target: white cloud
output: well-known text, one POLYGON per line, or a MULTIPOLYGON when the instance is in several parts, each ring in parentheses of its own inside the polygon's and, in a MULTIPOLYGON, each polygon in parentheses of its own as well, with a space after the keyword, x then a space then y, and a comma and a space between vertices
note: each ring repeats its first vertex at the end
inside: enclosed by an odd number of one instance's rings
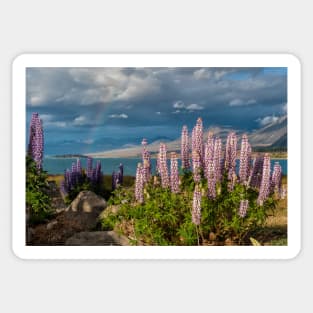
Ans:
POLYGON ((41 114, 40 117, 42 121, 44 127, 52 127, 63 128, 67 126, 67 123, 64 121, 53 121, 54 117, 53 115, 49 114, 41 114))
POLYGON ((181 112, 180 110, 177 110, 172 112, 173 114, 177 114, 181 112))
POLYGON ((92 139, 88 139, 81 141, 86 144, 93 144, 94 142, 94 140, 92 139))
POLYGON ((279 118, 280 117, 272 116, 265 116, 267 117, 257 119, 257 123, 258 121, 261 126, 265 126, 269 124, 277 122, 277 121, 279 118))
POLYGON ((174 101, 173 108, 178 109, 186 108, 185 107, 185 105, 183 101, 179 100, 175 102, 174 101))
POLYGON ((238 98, 231 100, 229 103, 230 106, 239 106, 248 105, 255 104, 256 102, 256 100, 254 99, 243 100, 238 98))
POLYGON ((73 124, 79 126, 85 125, 87 124, 87 120, 85 116, 80 116, 76 118, 75 117, 73 124))
POLYGON ((158 115, 161 115, 161 112, 159 111, 155 113, 158 115))
POLYGON ((198 104, 192 103, 194 104, 190 104, 187 106, 186 107, 187 110, 203 110, 204 108, 204 107, 198 104))
POLYGON ((198 80, 203 79, 210 79, 211 77, 211 72, 206 68, 202 68, 193 72, 193 76, 198 80))
POLYGON ((121 114, 115 114, 109 115, 110 118, 123 119, 127 119, 128 117, 128 115, 123 113, 121 114))

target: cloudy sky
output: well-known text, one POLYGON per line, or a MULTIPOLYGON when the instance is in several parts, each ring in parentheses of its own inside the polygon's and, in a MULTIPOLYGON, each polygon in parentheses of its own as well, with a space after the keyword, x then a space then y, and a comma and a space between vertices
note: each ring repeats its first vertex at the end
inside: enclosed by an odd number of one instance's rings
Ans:
POLYGON ((43 120, 45 135, 45 150, 47 154, 86 153, 125 147, 140 143, 143 136, 150 142, 157 140, 171 140, 179 137, 182 125, 186 124, 190 131, 199 115, 203 120, 205 128, 212 126, 219 126, 249 131, 263 126, 286 114, 287 94, 287 69, 283 68, 28 68, 26 77, 27 87, 26 97, 27 127, 27 137, 30 118, 33 112, 38 112, 43 120))

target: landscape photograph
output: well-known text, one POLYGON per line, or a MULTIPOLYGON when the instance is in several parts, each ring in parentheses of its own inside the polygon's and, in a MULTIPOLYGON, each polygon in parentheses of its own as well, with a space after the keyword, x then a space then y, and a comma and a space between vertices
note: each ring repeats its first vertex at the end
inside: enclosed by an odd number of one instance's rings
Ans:
POLYGON ((208 246, 271 246, 288 246, 288 203, 287 94, 288 69, 284 67, 26 67, 26 143, 25 147, 26 181, 26 246, 208 246))

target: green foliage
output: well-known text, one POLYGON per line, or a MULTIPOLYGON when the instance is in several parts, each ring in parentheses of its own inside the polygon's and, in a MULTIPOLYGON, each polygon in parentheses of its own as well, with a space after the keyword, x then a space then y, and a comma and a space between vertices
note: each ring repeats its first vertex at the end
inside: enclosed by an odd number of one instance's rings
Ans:
POLYGON ((193 177, 191 172, 185 171, 180 178, 181 182, 180 187, 182 191, 178 194, 172 194, 169 189, 163 189, 159 185, 147 184, 144 191, 145 202, 141 205, 135 202, 133 188, 118 188, 113 194, 109 202, 112 205, 118 205, 120 209, 117 214, 110 215, 102 220, 102 228, 119 230, 130 238, 133 244, 156 245, 197 245, 200 238, 200 244, 211 241, 210 236, 214 235, 214 243, 223 244, 227 239, 238 244, 245 244, 249 239, 249 233, 264 225, 268 213, 275 208, 276 203, 271 197, 261 206, 257 205, 258 191, 236 183, 233 192, 227 191, 227 180, 224 176, 222 183, 217 186, 217 197, 213 201, 206 196, 207 188, 206 179, 201 181, 200 186, 203 195, 201 206, 201 225, 197 228, 192 222, 191 214, 194 185, 193 177), (249 199, 249 208, 244 219, 238 213, 241 199, 249 199))
POLYGON ((47 181, 47 173, 43 170, 38 171, 35 163, 31 158, 27 156, 26 159, 26 206, 28 211, 29 217, 29 223, 34 224, 39 223, 50 217, 52 211, 51 206, 51 202, 50 198, 48 194, 49 190, 49 185, 47 181))

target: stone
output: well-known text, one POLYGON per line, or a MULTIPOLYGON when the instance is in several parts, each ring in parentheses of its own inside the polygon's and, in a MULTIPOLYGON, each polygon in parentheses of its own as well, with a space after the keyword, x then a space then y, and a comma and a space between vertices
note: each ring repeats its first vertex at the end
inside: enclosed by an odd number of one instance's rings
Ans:
POLYGON ((65 245, 72 246, 112 246, 110 245, 119 246, 125 246, 129 245, 129 241, 126 236, 118 235, 116 232, 112 231, 95 231, 93 232, 80 232, 73 235, 73 236, 66 240, 65 245))
POLYGON ((81 191, 77 196, 72 202, 66 210, 66 211, 79 212, 89 213, 98 212, 98 214, 104 209, 106 208, 107 204, 105 200, 91 191, 81 191))
POLYGON ((59 222, 57 220, 52 220, 54 221, 49 222, 46 227, 48 229, 46 230, 50 230, 59 222))
POLYGON ((111 205, 109 206, 104 210, 100 213, 98 219, 101 220, 102 220, 106 218, 110 215, 113 214, 113 215, 117 214, 120 208, 120 206, 118 205, 111 205))

